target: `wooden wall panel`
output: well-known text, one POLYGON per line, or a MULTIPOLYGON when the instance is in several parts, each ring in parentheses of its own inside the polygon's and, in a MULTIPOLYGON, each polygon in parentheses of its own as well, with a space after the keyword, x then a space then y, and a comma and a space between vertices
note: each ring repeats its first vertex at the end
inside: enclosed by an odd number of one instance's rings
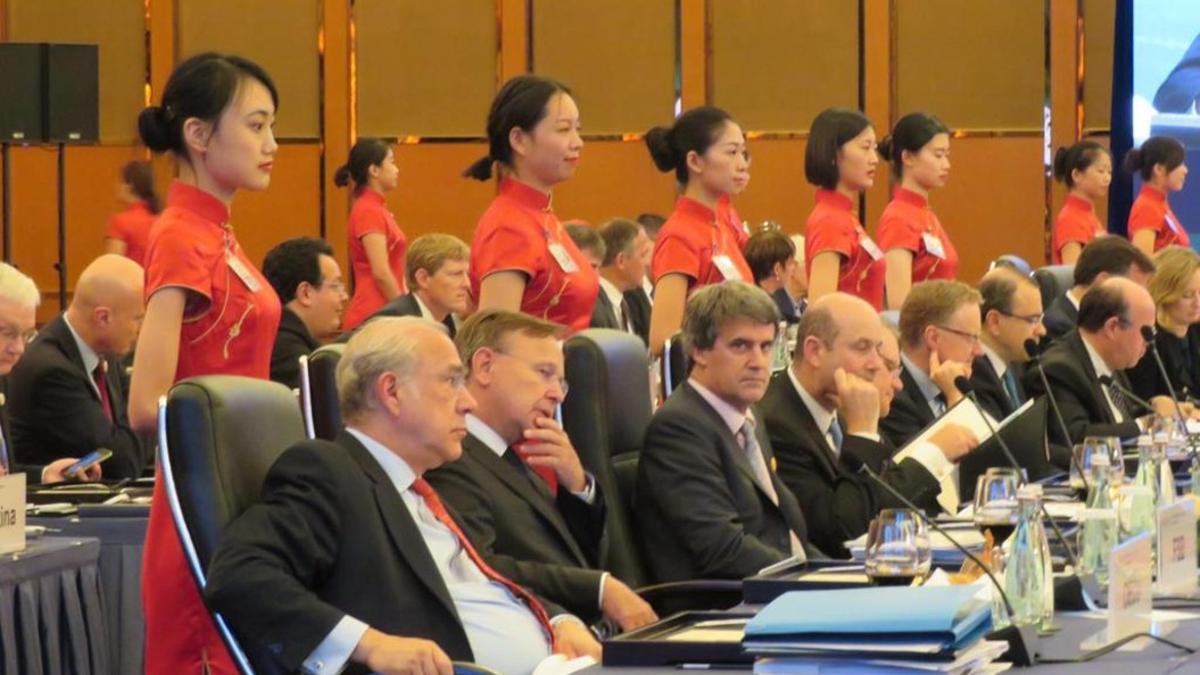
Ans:
POLYGON ((859 107, 859 39, 857 2, 796 2, 792 0, 723 0, 709 3, 710 57, 710 90, 708 100, 729 110, 747 130, 784 131, 807 130, 816 114, 830 106, 859 107))
POLYGON ((804 176, 803 166, 806 141, 798 139, 782 140, 752 139, 748 144, 752 157, 751 179, 745 191, 735 199, 735 206, 740 216, 755 227, 765 220, 777 221, 788 234, 803 234, 805 222, 814 203, 815 188, 807 183, 804 176))
MULTIPOLYGON (((68 147, 65 162, 67 191, 66 212, 66 264, 68 288, 73 290, 76 281, 83 268, 103 251, 105 227, 110 216, 124 208, 117 196, 120 169, 128 161, 144 158, 143 154, 130 146, 68 147)), ((165 197, 166 185, 158 185, 158 192, 165 197)))
POLYGON ((145 8, 143 0, 8 0, 7 39, 19 42, 49 42, 90 43, 99 45, 99 128, 101 143, 131 143, 136 136, 136 116, 144 105, 147 66, 145 36, 145 8))
MULTIPOLYGON (((477 222, 495 194, 495 182, 479 182, 461 177, 461 172, 470 164, 485 154, 488 148, 482 143, 422 144, 395 145, 395 154, 400 173, 400 186, 388 196, 388 203, 399 224, 410 240, 425 233, 444 232, 457 236, 469 244, 477 222)), ((332 241, 339 250, 346 248, 346 241, 332 241)))
POLYGON ((642 212, 655 212, 666 215, 672 210, 676 193, 674 175, 657 172, 643 142, 597 141, 589 143, 584 147, 581 164, 575 177, 555 189, 555 211, 561 220, 582 219, 596 225, 616 216, 633 217, 642 212))
POLYGON ((401 137, 409 135, 475 137, 483 136, 486 113, 497 84, 497 11, 491 3, 478 0, 443 0, 435 4, 418 0, 359 0, 352 5, 357 34, 358 130, 360 136, 401 137))
POLYGON ((61 310, 57 293, 59 286, 56 265, 58 261, 57 226, 58 213, 56 181, 57 171, 57 150, 49 146, 25 146, 10 148, 12 212, 11 233, 11 263, 35 280, 42 294, 42 302, 38 312, 39 324, 61 310))
POLYGON ((180 59, 205 51, 236 53, 255 61, 269 72, 279 91, 280 99, 276 136, 282 138, 320 138, 320 83, 318 41, 320 22, 320 7, 317 0, 177 0, 177 54, 180 59))
POLYGON ((574 91, 581 110, 581 118, 587 134, 640 133, 668 118, 675 106, 675 2, 671 0, 532 0, 532 67, 534 72, 561 79, 574 91))
POLYGON ((939 115, 951 128, 978 129, 1042 129, 1045 76, 1044 45, 1045 0, 896 0, 896 114, 925 109, 939 115))
POLYGON ((231 221, 239 241, 252 261, 260 265, 267 251, 285 239, 298 236, 320 236, 320 205, 317 187, 320 181, 320 146, 315 144, 285 144, 280 146, 275 163, 269 188, 261 192, 242 191, 235 198, 231 215, 231 221))
POLYGON ((1082 0, 1085 44, 1083 105, 1085 131, 1107 131, 1111 125, 1113 47, 1116 3, 1111 0, 1082 0))

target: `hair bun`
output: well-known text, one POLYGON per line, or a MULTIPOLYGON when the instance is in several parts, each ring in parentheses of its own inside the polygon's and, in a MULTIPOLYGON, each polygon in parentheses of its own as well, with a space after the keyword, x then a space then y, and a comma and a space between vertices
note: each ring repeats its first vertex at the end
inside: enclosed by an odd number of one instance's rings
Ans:
POLYGON ((1141 148, 1130 148, 1123 161, 1123 166, 1127 172, 1132 173, 1139 171, 1143 168, 1143 154, 1141 148))
POLYGON ((158 106, 148 106, 138 114, 137 125, 139 136, 146 147, 157 154, 171 149, 168 123, 164 109, 158 106))
POLYGON ((348 164, 344 164, 335 170, 333 180, 335 185, 339 187, 344 187, 348 185, 351 179, 351 173, 348 164))
POLYGON ((679 162, 672 141, 672 128, 657 126, 647 131, 643 137, 655 166, 661 172, 673 171, 679 162))
POLYGON ((495 161, 490 154, 482 157, 463 170, 462 177, 473 179, 481 182, 489 180, 493 174, 493 165, 495 161))
POLYGON ((891 161, 894 159, 893 154, 893 137, 889 134, 882 139, 877 145, 877 153, 886 161, 891 161))

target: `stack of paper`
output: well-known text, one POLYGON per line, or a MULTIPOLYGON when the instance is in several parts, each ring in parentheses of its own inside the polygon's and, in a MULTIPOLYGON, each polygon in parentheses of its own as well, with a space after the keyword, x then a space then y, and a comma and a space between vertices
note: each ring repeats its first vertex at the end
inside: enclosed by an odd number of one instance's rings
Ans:
POLYGON ((982 640, 991 629, 991 604, 976 598, 975 586, 949 586, 945 587, 887 587, 786 593, 771 603, 747 624, 743 645, 747 652, 772 658, 763 660, 755 671, 767 673, 830 672, 945 672, 967 674, 995 672, 991 663, 1005 651, 1005 645, 982 640))
MULTIPOLYGON (((967 557, 951 543, 947 537, 935 531, 930 531, 930 545, 933 564, 941 566, 959 566, 967 557)), ((959 545, 978 555, 983 552, 985 540, 982 534, 972 524, 960 528, 956 527, 950 529, 949 533, 959 545)), ((849 541, 845 544, 851 555, 853 560, 857 562, 864 562, 867 538, 865 534, 856 539, 849 541)))

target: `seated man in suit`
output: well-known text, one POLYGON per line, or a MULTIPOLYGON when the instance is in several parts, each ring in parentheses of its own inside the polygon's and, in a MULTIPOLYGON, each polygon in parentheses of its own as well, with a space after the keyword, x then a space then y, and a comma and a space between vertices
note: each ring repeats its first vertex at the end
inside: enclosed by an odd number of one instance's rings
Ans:
POLYGON ((1053 341, 1075 329, 1081 299, 1088 289, 1110 277, 1116 276, 1129 278, 1143 286, 1147 284, 1155 269, 1153 261, 1123 237, 1117 236, 1097 237, 1083 248, 1073 270, 1073 287, 1053 301, 1045 311, 1044 322, 1047 340, 1053 341))
POLYGON ((1024 365, 1030 358, 1025 348, 1026 340, 1040 341, 1045 334, 1040 289, 1032 279, 1009 268, 998 267, 983 277, 978 287, 982 300, 980 308, 982 323, 981 341, 984 353, 975 358, 972 369, 971 382, 981 405, 995 420, 1001 420, 1009 416, 1028 399, 1021 382, 1024 365))
POLYGON ((337 335, 341 325, 341 319, 348 297, 339 266, 328 243, 319 238, 302 237, 286 240, 269 251, 264 259, 262 272, 277 293, 283 306, 279 327, 272 353, 270 376, 272 380, 294 389, 300 386, 299 357, 308 354, 337 335))
POLYGON ((209 568, 206 601, 227 619, 261 673, 308 672, 450 672, 448 659, 473 661, 503 673, 528 673, 555 648, 569 656, 599 653, 599 646, 580 621, 546 604, 487 565, 423 475, 461 456, 467 414, 475 405, 464 385, 465 370, 443 327, 419 318, 385 318, 369 323, 349 342, 339 363, 337 381, 345 429, 336 441, 307 440, 287 449, 269 470, 260 499, 229 526, 209 568))
MULTIPOLYGON (((630 310, 631 323, 635 332, 648 344, 649 340, 649 327, 652 304, 653 285, 647 272, 643 279, 640 289, 633 289, 625 292, 625 298, 630 310)), ((643 267, 648 271, 651 267, 654 245, 659 231, 665 223, 665 217, 655 213, 641 213, 635 219, 645 232, 649 243, 644 249, 643 258, 643 267)))
POLYGON ((766 393, 779 317, 774 301, 761 289, 735 280, 699 289, 686 303, 682 329, 685 348, 693 365, 688 380, 675 390, 649 422, 639 462, 634 504, 638 533, 655 579, 660 582, 705 578, 741 579, 793 555, 802 559, 822 552, 806 547, 806 524, 797 499, 775 473, 774 452, 760 416, 752 408, 766 393))
MULTIPOLYGON (((1091 436, 1116 436, 1124 439, 1138 437, 1145 425, 1137 418, 1150 412, 1125 396, 1116 386, 1106 387, 1099 383, 1099 377, 1108 376, 1116 383, 1128 390, 1129 382, 1123 370, 1134 366, 1147 350, 1147 344, 1140 333, 1144 326, 1154 327, 1155 307, 1149 292, 1141 285, 1127 278, 1113 277, 1095 285, 1084 294, 1079 307, 1078 328, 1057 340, 1041 356, 1040 365, 1055 396, 1070 437, 1064 440, 1057 424, 1048 425, 1052 442, 1069 447, 1091 436)), ((1035 370, 1036 365, 1025 374, 1024 388, 1032 395, 1044 394, 1043 385, 1035 370)), ((1150 401, 1160 414, 1171 415, 1174 409, 1168 397, 1157 397, 1150 401)))
MULTIPOLYGON (((408 292, 393 299, 369 317, 366 322, 379 317, 393 317, 410 316, 426 318, 444 325, 453 340, 458 328, 458 317, 467 314, 470 302, 468 273, 470 249, 462 240, 451 235, 436 233, 420 236, 411 242, 406 253, 406 277, 408 292)), ((352 334, 347 332, 338 341, 347 342, 352 334)))
POLYGON ((981 299, 978 291, 961 282, 937 280, 915 284, 901 307, 899 325, 903 367, 902 373, 903 389, 896 397, 889 413, 881 423, 882 433, 897 447, 902 447, 925 427, 964 397, 954 384, 956 377, 971 377, 972 361, 982 354, 980 343, 981 322, 979 310, 981 299))
POLYGON ((657 619, 648 604, 618 579, 599 568, 606 510, 598 485, 584 470, 573 445, 553 416, 566 393, 559 326, 525 314, 502 311, 479 311, 465 322, 456 340, 469 373, 467 387, 477 406, 468 417, 462 459, 431 472, 427 478, 461 518, 467 534, 495 569, 591 623, 605 616, 626 631, 657 619))
POLYGON ((137 478, 151 461, 151 452, 129 425, 120 383, 121 360, 132 351, 145 310, 143 268, 131 259, 116 255, 102 255, 82 270, 69 308, 44 326, 9 376, 8 410, 11 423, 11 451, 17 462, 28 464, 47 464, 64 455, 81 457, 103 447, 112 451, 114 455, 103 464, 106 478, 137 478))
POLYGON ((866 532, 869 522, 882 508, 904 508, 902 504, 870 479, 861 469, 865 466, 926 511, 936 512, 940 481, 950 473, 954 464, 977 444, 968 429, 949 424, 930 441, 916 448, 912 456, 897 464, 889 462, 895 450, 878 435, 879 416, 887 411, 878 383, 884 371, 888 393, 893 380, 881 361, 885 330, 874 308, 861 299, 844 293, 832 293, 814 303, 799 322, 796 349, 790 368, 775 375, 759 407, 778 463, 779 476, 800 502, 812 544, 837 557, 849 557, 843 543, 866 532))
POLYGON ((94 481, 102 477, 100 464, 93 464, 80 475, 67 476, 64 471, 77 461, 77 457, 57 458, 45 464, 18 461, 11 452, 13 438, 9 424, 7 397, 15 393, 8 377, 36 336, 36 309, 40 301, 40 294, 34 281, 10 265, 0 262, 0 377, 4 378, 0 386, 0 434, 0 476, 10 472, 26 474, 27 483, 58 483, 71 478, 94 481))
POLYGON ((784 320, 793 324, 798 321, 802 310, 803 297, 793 297, 789 292, 789 280, 793 275, 797 265, 795 245, 788 236, 777 230, 758 231, 748 239, 743 253, 754 277, 754 283, 772 296, 784 320))
POLYGON ((621 218, 615 218, 604 224, 598 232, 604 243, 605 254, 599 271, 601 292, 598 296, 591 324, 592 328, 609 328, 637 334, 632 318, 632 311, 625 294, 631 291, 640 291, 647 272, 647 250, 653 247, 643 228, 635 222, 621 218))
POLYGON ((590 224, 580 221, 569 221, 563 225, 567 233, 577 247, 595 270, 599 271, 606 254, 606 246, 604 241, 596 230, 590 224))

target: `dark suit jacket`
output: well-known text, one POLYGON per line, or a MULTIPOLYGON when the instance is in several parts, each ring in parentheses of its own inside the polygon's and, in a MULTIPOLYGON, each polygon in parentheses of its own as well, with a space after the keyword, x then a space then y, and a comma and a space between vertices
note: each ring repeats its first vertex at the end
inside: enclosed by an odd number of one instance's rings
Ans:
MULTIPOLYGON (((990 359, 985 354, 975 358, 973 362, 970 381, 976 393, 980 406, 996 420, 1000 421, 1012 414, 1019 407, 1011 401, 1002 381, 998 375, 990 359)), ((1010 364, 1009 368, 1013 370, 1018 392, 1023 398, 1028 398, 1021 383, 1022 369, 1019 365, 1010 364)))
POLYGON ((649 344, 650 319, 652 306, 651 299, 647 293, 641 288, 635 288, 624 293, 629 312, 630 323, 633 331, 641 337, 644 343, 649 344))
POLYGON ((590 505, 561 488, 554 498, 544 481, 529 469, 520 471, 471 434, 463 440, 463 458, 429 473, 426 477, 446 503, 452 506, 463 522, 465 532, 492 567, 514 581, 559 604, 589 623, 599 619, 599 587, 603 572, 596 569, 603 535, 606 509, 597 483, 595 501, 590 505))
POLYGON ((892 402, 889 414, 880 420, 880 433, 899 449, 914 438, 927 426, 934 421, 935 417, 933 412, 906 365, 901 367, 902 390, 898 392, 892 402))
POLYGON ((314 339, 300 317, 285 306, 282 311, 279 327, 272 352, 270 375, 270 379, 293 389, 300 387, 300 376, 299 357, 313 353, 321 344, 314 339))
POLYGON ((1043 321, 1046 331, 1045 345, 1056 340, 1076 328, 1078 316, 1078 310, 1072 302, 1063 294, 1056 298, 1045 312, 1043 321))
MULTIPOLYGON (((358 440, 344 430, 335 442, 307 440, 290 447, 269 470, 260 499, 228 527, 210 565, 205 596, 210 607, 223 614, 249 654, 258 674, 294 673, 346 613, 385 633, 433 640, 454 660, 472 661, 472 652, 451 596, 405 504, 386 473, 358 440)), ((365 668, 351 663, 344 673, 366 673, 365 668)), ((560 610, 547 606, 552 616, 560 610)))
MULTIPOLYGON (((677 388, 649 422, 639 462, 634 507, 640 540, 655 579, 660 582, 704 578, 741 579, 791 555, 789 531, 807 543, 806 523, 796 498, 773 471, 772 482, 781 503, 777 507, 754 481, 753 470, 735 437, 719 415, 688 382, 677 388)), ((770 441, 758 414, 757 438, 769 467, 774 463, 770 441)), ((812 556, 822 555, 809 547, 812 556)))
POLYGON ((26 485, 39 484, 45 464, 29 464, 18 462, 12 453, 11 434, 7 411, 7 404, 8 380, 7 376, 0 376, 0 433, 3 437, 8 453, 10 473, 23 473, 27 476, 26 485))
MULTIPOLYGON (((1052 443, 1067 447, 1080 443, 1088 436, 1116 436, 1122 438, 1133 438, 1139 435, 1139 427, 1131 416, 1121 423, 1116 423, 1080 335, 1077 331, 1072 331, 1056 341, 1041 357, 1040 364, 1053 391, 1070 437, 1064 440, 1056 422, 1048 424, 1052 443)), ((1033 366, 1026 372, 1024 386, 1031 396, 1044 394, 1044 387, 1033 366)), ((1122 371, 1115 371, 1113 378, 1127 388, 1130 384, 1122 371)), ((1135 417, 1149 412, 1129 401, 1133 408, 1130 412, 1135 417)))
POLYGON ((43 328, 10 373, 7 411, 11 422, 10 448, 18 463, 43 465, 62 457, 81 457, 99 448, 109 448, 114 456, 103 464, 103 475, 105 479, 138 478, 151 460, 151 449, 146 447, 130 427, 120 383, 121 363, 109 358, 105 382, 113 414, 112 421, 105 415, 90 372, 86 371, 81 354, 61 313, 43 328))
MULTIPOLYGON (((355 330, 346 332, 337 338, 335 342, 345 343, 364 325, 374 319, 382 317, 404 317, 408 316, 421 317, 422 313, 415 297, 411 292, 396 297, 384 305, 378 310, 366 318, 355 330)), ((441 323, 446 327, 452 340, 456 334, 456 326, 452 315, 447 315, 441 323)))
POLYGON ((787 373, 783 371, 775 375, 759 407, 777 460, 779 476, 797 498, 803 512, 811 541, 814 545, 836 557, 850 557, 843 543, 866 532, 870 520, 883 508, 905 508, 902 504, 870 479, 862 470, 864 464, 879 475, 883 480, 927 511, 937 512, 938 506, 936 500, 940 487, 935 477, 916 460, 909 458, 898 464, 890 462, 894 448, 859 436, 844 434, 840 455, 835 457, 787 373))
POLYGON ((602 328, 620 330, 622 328, 617 318, 615 310, 610 300, 602 287, 598 295, 595 303, 590 325, 591 328, 602 328))
POLYGON ((785 288, 780 288, 772 293, 772 297, 775 301, 781 316, 788 324, 793 324, 799 322, 799 317, 795 303, 785 288))
MULTIPOLYGON (((1155 344, 1176 395, 1182 399, 1200 396, 1200 324, 1192 324, 1182 340, 1159 326, 1155 339, 1155 344)), ((1141 361, 1133 368, 1126 371, 1135 393, 1140 397, 1146 399, 1161 395, 1168 396, 1172 394, 1163 380, 1153 354, 1148 349, 1141 361)))

